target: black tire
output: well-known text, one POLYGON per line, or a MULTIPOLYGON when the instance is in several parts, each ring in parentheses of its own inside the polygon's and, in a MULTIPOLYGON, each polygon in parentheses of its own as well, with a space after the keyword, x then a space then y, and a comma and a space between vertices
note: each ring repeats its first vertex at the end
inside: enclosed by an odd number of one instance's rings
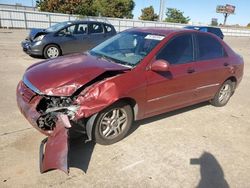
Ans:
POLYGON ((215 96, 210 102, 213 106, 220 107, 225 106, 228 102, 230 98, 234 92, 235 87, 235 83, 229 80, 225 81, 217 92, 215 96), (224 94, 222 93, 224 90, 224 94))
POLYGON ((112 105, 101 112, 97 115, 94 125, 94 130, 93 134, 95 142, 102 145, 109 145, 117 142, 121 140, 125 137, 129 130, 132 124, 133 120, 133 113, 130 105, 127 104, 122 102, 119 102, 112 105), (124 123, 121 123, 123 118, 125 118, 126 115, 126 119, 124 123), (113 117, 114 113, 119 115, 115 117, 113 117), (109 125, 105 124, 110 121, 109 125), (111 121, 105 120, 105 119, 105 118, 110 120, 111 121), (116 133, 119 132, 120 130, 120 133, 116 133))
POLYGON ((44 49, 43 54, 46 59, 59 57, 61 55, 61 51, 59 47, 58 46, 54 44, 49 44, 51 45, 47 45, 44 49), (55 54, 57 55, 53 55, 52 52, 50 55, 49 50, 52 50, 53 49, 55 50, 55 54))

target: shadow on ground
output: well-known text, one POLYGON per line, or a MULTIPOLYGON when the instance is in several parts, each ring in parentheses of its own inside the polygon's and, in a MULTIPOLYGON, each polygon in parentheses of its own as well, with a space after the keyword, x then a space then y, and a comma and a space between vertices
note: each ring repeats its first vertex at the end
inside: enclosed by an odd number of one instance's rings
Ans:
POLYGON ((134 132, 139 126, 145 125, 150 123, 156 121, 173 116, 178 115, 182 113, 184 113, 188 111, 194 110, 198 108, 206 106, 210 104, 209 102, 203 102, 198 104, 190 106, 184 108, 169 112, 155 116, 141 120, 135 122, 132 126, 128 134, 128 136, 134 132))
POLYGON ((70 140, 70 147, 68 155, 68 159, 69 167, 74 167, 80 169, 84 172, 87 173, 88 168, 91 157, 95 146, 95 142, 92 141, 90 142, 85 143, 84 139, 74 139, 70 140))
MULTIPOLYGON (((78 168, 85 172, 86 173, 88 169, 89 164, 95 145, 94 141, 86 143, 85 144, 84 139, 73 139, 71 140, 70 141, 70 149, 68 155, 69 163, 69 167, 73 167, 78 168)), ((209 104, 208 102, 206 102, 195 105, 171 112, 166 113, 156 116, 142 120, 135 122, 132 126, 128 134, 128 136, 134 132, 139 126, 143 125, 159 120, 176 115, 199 108, 205 106, 209 104)))
POLYGON ((197 188, 229 188, 229 186, 227 182, 224 177, 224 173, 222 168, 219 163, 216 159, 211 153, 205 152, 204 152, 200 158, 194 159, 190 159, 190 164, 193 165, 200 165, 200 170, 201 178, 197 188))
POLYGON ((46 59, 42 56, 36 55, 28 55, 31 57, 35 59, 45 60, 46 59))

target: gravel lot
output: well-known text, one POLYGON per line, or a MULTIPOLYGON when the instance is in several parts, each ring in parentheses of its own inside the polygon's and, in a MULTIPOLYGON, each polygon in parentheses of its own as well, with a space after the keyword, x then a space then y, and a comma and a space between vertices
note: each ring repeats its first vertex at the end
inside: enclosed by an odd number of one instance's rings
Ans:
POLYGON ((0 32, 0 97, 1 101, 0 108, 0 187, 130 187, 223 187, 235 187, 246 188, 250 187, 250 76, 250 38, 226 37, 225 41, 237 52, 243 56, 245 61, 245 72, 243 80, 228 105, 221 108, 217 108, 204 103, 151 118, 142 121, 136 122, 129 136, 118 143, 108 146, 96 145, 92 143, 84 144, 82 140, 74 141, 69 154, 70 160, 70 172, 69 176, 58 170, 53 171, 43 174, 39 173, 39 145, 44 136, 31 127, 21 114, 17 108, 15 97, 16 86, 26 68, 30 65, 41 60, 32 58, 22 52, 20 42, 27 36, 27 31, 21 30, 2 30, 0 32))

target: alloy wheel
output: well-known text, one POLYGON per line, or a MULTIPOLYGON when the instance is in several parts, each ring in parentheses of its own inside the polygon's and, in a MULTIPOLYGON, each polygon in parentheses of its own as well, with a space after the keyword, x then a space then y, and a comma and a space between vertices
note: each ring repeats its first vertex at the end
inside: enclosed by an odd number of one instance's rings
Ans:
POLYGON ((228 101, 231 95, 231 92, 232 94, 231 88, 229 84, 225 84, 221 89, 219 93, 219 101, 220 103, 224 103, 228 101))
POLYGON ((128 121, 128 117, 126 111, 122 108, 115 108, 106 113, 105 113, 100 122, 99 131, 101 135, 107 139, 112 139, 118 136, 123 133, 124 130, 128 121))

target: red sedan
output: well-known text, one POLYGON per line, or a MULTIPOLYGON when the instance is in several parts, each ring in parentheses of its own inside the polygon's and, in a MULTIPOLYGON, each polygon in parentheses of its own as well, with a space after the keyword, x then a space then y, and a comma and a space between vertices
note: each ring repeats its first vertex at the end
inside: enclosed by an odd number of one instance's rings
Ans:
POLYGON ((163 28, 133 28, 120 33, 102 43, 86 53, 57 58, 52 60, 44 61, 33 65, 27 69, 17 88, 17 102, 20 109, 23 114, 35 128, 48 136, 48 140, 43 141, 43 146, 47 142, 42 160, 41 168, 42 172, 52 168, 59 168, 67 172, 68 130, 74 130, 86 134, 89 140, 93 140, 101 144, 112 144, 124 138, 132 125, 133 121, 145 118, 205 101, 210 101, 213 106, 224 106, 229 100, 243 76, 243 59, 238 55, 224 42, 219 38, 212 34, 197 31, 180 29, 176 30, 163 28))

